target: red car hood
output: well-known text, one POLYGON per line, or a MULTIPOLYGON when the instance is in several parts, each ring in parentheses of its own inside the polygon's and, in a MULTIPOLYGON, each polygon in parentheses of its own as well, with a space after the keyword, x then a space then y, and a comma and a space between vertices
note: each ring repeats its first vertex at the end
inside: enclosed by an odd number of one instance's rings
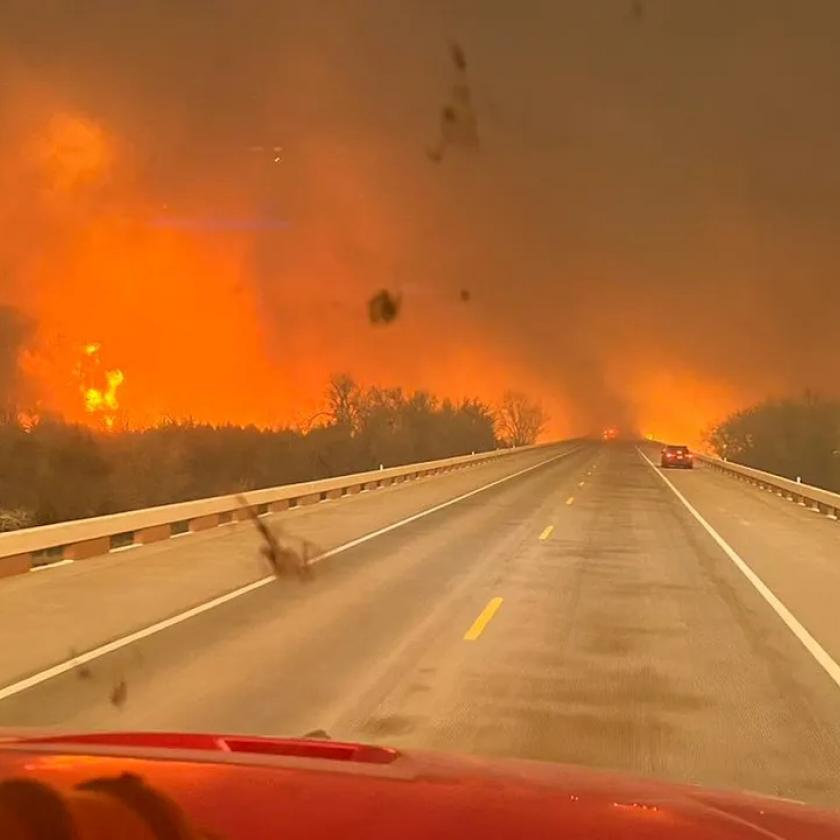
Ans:
POLYGON ((793 838, 803 840, 840 837, 840 816, 789 801, 653 782, 559 765, 528 761, 483 759, 311 740, 269 739, 233 736, 108 733, 82 736, 0 737, 0 779, 33 778, 65 791, 90 778, 132 773, 173 798, 198 825, 216 837, 232 840, 277 837, 287 840, 330 838, 376 840, 446 838, 623 838, 679 838, 686 840, 717 838, 793 838))

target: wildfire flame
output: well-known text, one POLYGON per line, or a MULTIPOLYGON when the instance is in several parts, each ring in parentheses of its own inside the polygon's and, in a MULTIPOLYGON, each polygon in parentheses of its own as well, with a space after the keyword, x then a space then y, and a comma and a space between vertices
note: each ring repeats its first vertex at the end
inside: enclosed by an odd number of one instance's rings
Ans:
POLYGON ((116 395, 117 390, 124 380, 124 373, 118 369, 106 372, 106 379, 107 385, 105 391, 94 388, 88 388, 84 393, 86 410, 91 413, 99 411, 114 411, 120 407, 116 395))
POLYGON ((106 428, 110 429, 114 427, 117 411, 120 407, 117 395, 118 390, 125 380, 125 376, 122 370, 118 369, 107 370, 104 375, 105 382, 103 387, 97 387, 92 380, 97 379, 101 365, 99 355, 101 344, 94 342, 86 344, 82 350, 89 361, 79 368, 83 378, 82 392, 84 400, 85 411, 90 414, 99 416, 106 428))
POLYGON ((40 417, 35 413, 27 411, 20 411, 17 415, 17 423, 24 432, 30 433, 37 427, 40 422, 40 417))

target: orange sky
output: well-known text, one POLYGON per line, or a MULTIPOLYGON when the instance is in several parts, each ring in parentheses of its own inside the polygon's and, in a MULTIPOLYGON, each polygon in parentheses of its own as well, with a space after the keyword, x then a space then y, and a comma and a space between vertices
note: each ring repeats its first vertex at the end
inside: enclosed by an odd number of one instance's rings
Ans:
POLYGON ((548 436, 587 433, 612 424, 696 444, 706 426, 735 409, 769 396, 839 388, 837 241, 830 221, 840 209, 836 120, 824 105, 840 76, 829 37, 838 7, 821 6, 823 25, 746 0, 734 10, 714 2, 650 12, 640 24, 595 3, 567 9, 536 3, 533 14, 510 15, 503 0, 451 8, 429 2, 400 12, 376 2, 321 7, 247 0, 247 16, 221 8, 196 18, 139 4, 104 6, 96 16, 32 15, 14 3, 0 12, 5 97, 0 130, 0 303, 28 315, 34 328, 25 343, 18 399, 89 422, 79 370, 84 344, 98 342, 101 377, 119 368, 119 421, 140 426, 168 417, 272 425, 304 421, 319 409, 328 376, 346 370, 364 382, 495 401, 510 387, 540 398, 550 415, 548 436), (463 45, 479 148, 451 148, 437 164, 429 158, 455 78, 447 44, 453 38, 463 45), (392 325, 374 326, 367 321, 366 301, 382 287, 402 295, 401 315, 392 325))
MULTIPOLYGON (((87 413, 78 367, 86 344, 97 343, 103 388, 107 369, 120 369, 126 378, 119 388, 119 422, 142 426, 168 417, 267 425, 303 420, 320 408, 326 381, 332 372, 349 369, 365 383, 398 383, 408 388, 431 387, 444 396, 478 395, 494 401, 516 376, 504 354, 484 346, 467 318, 450 317, 448 328, 462 332, 464 342, 419 356, 414 349, 423 339, 425 318, 440 318, 439 300, 419 300, 392 326, 375 329, 368 324, 365 304, 373 289, 345 271, 340 261, 320 253, 317 238, 313 236, 310 250, 298 251, 292 270, 297 279, 271 307, 281 314, 269 333, 252 277, 252 241, 247 232, 217 228, 166 223, 168 209, 152 196, 144 195, 121 150, 123 139, 91 116, 53 110, 25 140, 29 167, 27 185, 41 200, 29 222, 56 233, 26 265, 26 290, 17 303, 38 325, 22 362, 41 409, 56 411, 71 419, 100 424, 102 416, 87 413), (300 318, 312 318, 312 330, 300 318)), ((388 226, 372 214, 364 236, 374 239, 388 226)), ((339 177, 347 162, 332 161, 326 151, 318 158, 339 177)), ((341 204, 342 180, 331 181, 331 205, 341 204)), ((464 306, 454 295, 448 308, 464 306)))

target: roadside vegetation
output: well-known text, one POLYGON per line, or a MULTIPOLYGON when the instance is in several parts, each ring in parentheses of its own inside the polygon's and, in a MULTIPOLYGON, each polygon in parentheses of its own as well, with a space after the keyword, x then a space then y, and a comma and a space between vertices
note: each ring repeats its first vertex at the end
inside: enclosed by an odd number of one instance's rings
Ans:
POLYGON ((840 492, 840 402, 820 398, 809 393, 800 399, 770 400, 736 413, 714 428, 708 435, 708 442, 716 454, 732 461, 827 489, 840 492))
POLYGON ((217 427, 193 422, 168 422, 150 429, 100 432, 45 416, 33 425, 19 423, 17 412, 8 410, 0 422, 0 531, 13 529, 367 470, 535 442, 545 422, 540 407, 521 395, 508 394, 498 411, 474 398, 452 403, 422 391, 407 393, 398 388, 361 388, 350 376, 340 375, 330 381, 323 410, 304 428, 217 427))

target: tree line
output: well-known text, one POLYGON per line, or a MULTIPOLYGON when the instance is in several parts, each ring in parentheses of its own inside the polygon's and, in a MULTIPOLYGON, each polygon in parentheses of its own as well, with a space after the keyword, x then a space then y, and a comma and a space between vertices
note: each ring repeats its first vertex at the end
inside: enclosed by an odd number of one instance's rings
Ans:
POLYGON ((322 411, 303 427, 266 429, 253 426, 214 426, 190 421, 166 422, 152 428, 103 432, 44 416, 36 425, 21 424, 13 410, 0 416, 0 531, 285 484, 403 464, 533 443, 541 432, 546 419, 539 405, 522 395, 509 392, 495 409, 477 399, 442 400, 425 391, 407 393, 399 388, 362 387, 347 374, 331 378, 322 411))
POLYGON ((834 491, 840 492, 840 402, 821 398, 811 393, 799 399, 770 400, 735 413, 710 431, 707 440, 717 455, 738 463, 834 491))

